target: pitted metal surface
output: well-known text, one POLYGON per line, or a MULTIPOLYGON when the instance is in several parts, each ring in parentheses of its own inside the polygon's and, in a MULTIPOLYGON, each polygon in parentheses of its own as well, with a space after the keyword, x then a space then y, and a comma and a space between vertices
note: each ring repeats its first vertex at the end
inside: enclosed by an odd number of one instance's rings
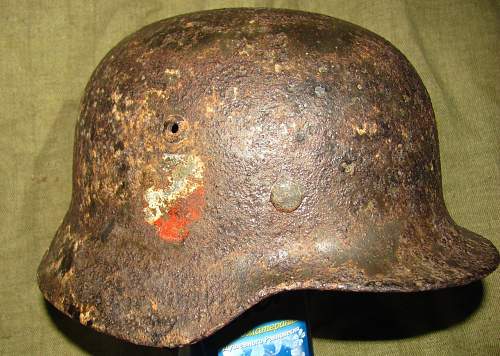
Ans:
POLYGON ((277 210, 285 212, 291 212, 297 209, 300 205, 304 197, 303 192, 304 188, 303 188, 297 183, 292 180, 282 178, 275 183, 271 189, 270 199, 273 204, 277 210))
POLYGON ((355 25, 326 16, 286 10, 232 9, 196 13, 167 19, 148 26, 122 40, 99 64, 86 88, 75 135, 73 193, 70 208, 38 270, 38 282, 46 299, 66 314, 95 329, 138 344, 172 347, 191 343, 209 335, 267 296, 288 289, 308 289, 368 291, 418 291, 460 285, 482 278, 498 266, 499 254, 489 241, 453 223, 443 203, 436 125, 430 99, 417 73, 403 55, 384 39, 355 25))

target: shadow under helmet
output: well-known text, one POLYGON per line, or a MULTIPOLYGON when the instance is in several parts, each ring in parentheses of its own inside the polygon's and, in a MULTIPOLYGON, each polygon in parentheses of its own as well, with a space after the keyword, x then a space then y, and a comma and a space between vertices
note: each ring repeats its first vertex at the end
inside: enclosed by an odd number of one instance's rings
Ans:
POLYGON ((386 40, 358 26, 323 15, 294 11, 262 9, 225 9, 178 16, 149 25, 124 39, 102 59, 86 88, 75 135, 72 204, 38 270, 39 287, 46 299, 61 311, 95 329, 138 344, 172 347, 192 343, 214 332, 263 299, 284 290, 305 289, 361 291, 421 291, 465 284, 483 277, 497 268, 499 254, 490 241, 453 223, 443 202, 436 125, 430 99, 419 76, 405 57, 386 40))

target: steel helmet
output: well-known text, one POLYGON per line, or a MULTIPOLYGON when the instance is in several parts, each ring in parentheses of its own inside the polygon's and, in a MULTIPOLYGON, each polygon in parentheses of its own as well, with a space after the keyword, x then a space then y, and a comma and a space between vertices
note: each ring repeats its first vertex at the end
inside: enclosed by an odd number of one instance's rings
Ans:
POLYGON ((295 11, 262 9, 225 9, 178 16, 149 25, 121 41, 99 64, 85 90, 75 134, 73 192, 70 207, 38 269, 38 281, 44 297, 62 312, 97 330, 138 344, 172 347, 192 343, 214 332, 266 297, 285 290, 306 289, 361 291, 421 291, 465 284, 484 277, 498 266, 499 254, 490 241, 453 223, 443 202, 436 126, 431 102, 422 81, 407 59, 386 40, 360 27, 328 16, 295 11))

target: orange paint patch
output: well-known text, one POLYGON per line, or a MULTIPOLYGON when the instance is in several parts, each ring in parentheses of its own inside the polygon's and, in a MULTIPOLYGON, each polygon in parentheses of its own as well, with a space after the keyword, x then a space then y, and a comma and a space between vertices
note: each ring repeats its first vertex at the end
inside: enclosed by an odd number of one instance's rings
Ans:
POLYGON ((168 211, 166 215, 161 217, 153 223, 157 227, 158 233, 160 238, 168 242, 181 243, 189 236, 189 225, 200 218, 202 214, 202 209, 205 203, 204 196, 204 190, 202 186, 185 198, 178 200, 168 211))

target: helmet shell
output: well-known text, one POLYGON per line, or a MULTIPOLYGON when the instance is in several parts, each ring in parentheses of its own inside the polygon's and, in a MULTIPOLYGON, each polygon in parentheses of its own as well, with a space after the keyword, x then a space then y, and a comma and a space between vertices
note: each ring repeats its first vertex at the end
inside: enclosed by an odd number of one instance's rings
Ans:
POLYGON ((365 291, 421 291, 465 284, 485 276, 498 266, 499 254, 491 242, 453 223, 443 202, 436 124, 430 99, 420 78, 406 58, 386 40, 358 26, 323 15, 284 10, 256 9, 226 9, 179 16, 151 24, 123 40, 102 59, 86 88, 75 133, 73 192, 70 208, 38 270, 38 282, 45 298, 61 311, 96 329, 138 344, 172 347, 187 344, 209 335, 267 296, 286 290, 307 289, 365 291))

